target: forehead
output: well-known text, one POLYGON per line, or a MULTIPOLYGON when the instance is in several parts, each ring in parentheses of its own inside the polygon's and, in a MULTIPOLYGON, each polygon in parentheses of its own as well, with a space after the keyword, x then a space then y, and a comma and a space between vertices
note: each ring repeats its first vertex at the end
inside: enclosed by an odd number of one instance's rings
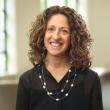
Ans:
POLYGON ((51 25, 60 26, 64 26, 69 27, 68 19, 65 15, 61 14, 56 14, 52 16, 51 16, 47 23, 47 25, 51 25))

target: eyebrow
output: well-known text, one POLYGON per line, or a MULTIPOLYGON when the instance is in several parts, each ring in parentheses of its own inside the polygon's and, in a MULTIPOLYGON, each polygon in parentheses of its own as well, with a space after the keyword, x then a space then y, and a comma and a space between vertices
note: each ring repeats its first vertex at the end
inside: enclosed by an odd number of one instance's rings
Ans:
MULTIPOLYGON (((46 27, 55 27, 56 29, 56 26, 54 25, 50 25, 46 27)), ((69 29, 69 27, 58 27, 62 29, 63 28, 69 29)))

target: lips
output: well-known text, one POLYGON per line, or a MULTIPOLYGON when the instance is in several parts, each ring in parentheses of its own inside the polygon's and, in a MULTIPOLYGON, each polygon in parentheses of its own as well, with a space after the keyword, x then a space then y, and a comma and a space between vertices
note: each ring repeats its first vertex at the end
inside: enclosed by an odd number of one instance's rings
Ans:
POLYGON ((62 45, 62 43, 61 42, 51 41, 50 44, 51 46, 58 47, 62 45))

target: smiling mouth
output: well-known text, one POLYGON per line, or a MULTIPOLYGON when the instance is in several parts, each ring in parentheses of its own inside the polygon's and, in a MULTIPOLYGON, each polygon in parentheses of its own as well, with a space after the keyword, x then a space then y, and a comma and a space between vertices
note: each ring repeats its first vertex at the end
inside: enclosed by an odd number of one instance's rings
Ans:
POLYGON ((62 45, 62 43, 60 42, 50 42, 50 45, 56 47, 58 47, 62 45))

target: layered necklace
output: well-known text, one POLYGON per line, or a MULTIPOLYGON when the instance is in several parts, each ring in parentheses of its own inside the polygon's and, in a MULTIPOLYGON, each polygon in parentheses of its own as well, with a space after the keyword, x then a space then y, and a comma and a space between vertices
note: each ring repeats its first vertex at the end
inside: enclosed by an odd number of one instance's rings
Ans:
POLYGON ((41 82, 42 86, 42 87, 46 92, 48 96, 52 99, 56 101, 59 101, 67 97, 69 94, 72 88, 73 87, 74 87, 75 80, 77 76, 76 71, 76 69, 72 80, 73 81, 68 80, 70 79, 70 75, 72 71, 71 70, 70 68, 68 71, 68 73, 67 78, 64 83, 63 87, 57 92, 50 91, 50 88, 49 90, 48 85, 45 77, 44 70, 43 66, 41 66, 41 72, 39 72, 39 78, 41 82), (66 89, 67 88, 69 89, 66 89))

